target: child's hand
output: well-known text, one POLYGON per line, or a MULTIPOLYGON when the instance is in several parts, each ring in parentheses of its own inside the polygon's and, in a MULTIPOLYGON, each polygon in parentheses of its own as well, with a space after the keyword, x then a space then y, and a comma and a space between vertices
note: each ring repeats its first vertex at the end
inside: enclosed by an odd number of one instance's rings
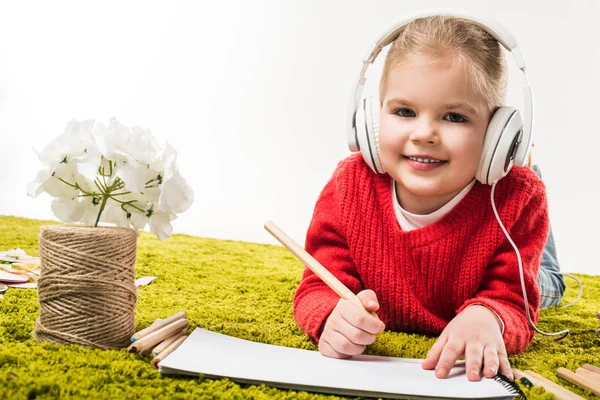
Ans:
POLYGON ((493 378, 500 367, 500 372, 512 380, 513 376, 501 332, 500 324, 494 313, 484 306, 474 305, 466 308, 449 323, 429 352, 421 367, 425 369, 435 369, 436 377, 441 378, 447 378, 451 369, 459 357, 465 356, 467 377, 470 381, 480 381, 482 366, 485 378, 493 378))
POLYGON ((384 330, 385 326, 383 322, 376 316, 370 313, 375 312, 380 308, 375 293, 371 290, 364 290, 357 295, 360 300, 367 311, 362 310, 348 300, 340 299, 326 322, 319 341, 319 350, 323 355, 334 358, 349 358, 353 356, 362 354, 366 347, 374 342, 377 334, 384 330))

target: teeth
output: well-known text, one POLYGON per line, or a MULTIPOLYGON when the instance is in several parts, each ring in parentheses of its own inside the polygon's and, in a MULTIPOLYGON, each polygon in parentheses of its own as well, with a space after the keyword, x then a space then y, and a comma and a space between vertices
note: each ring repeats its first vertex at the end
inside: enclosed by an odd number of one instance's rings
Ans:
POLYGON ((426 159, 419 158, 415 157, 407 157, 411 160, 424 163, 437 163, 441 162, 440 160, 426 159))

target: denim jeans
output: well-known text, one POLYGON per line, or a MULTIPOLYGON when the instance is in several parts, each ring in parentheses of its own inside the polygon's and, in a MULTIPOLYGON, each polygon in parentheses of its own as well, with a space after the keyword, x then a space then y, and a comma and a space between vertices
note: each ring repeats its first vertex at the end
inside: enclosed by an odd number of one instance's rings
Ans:
MULTIPOLYGON (((541 295, 541 308, 546 308, 558 305, 561 301, 566 287, 563 276, 555 273, 560 272, 560 267, 558 262, 555 243, 551 226, 550 228, 549 235, 543 251, 542 258, 538 274, 538 283, 541 295)), ((536 164, 532 168, 541 180, 541 172, 536 164)))

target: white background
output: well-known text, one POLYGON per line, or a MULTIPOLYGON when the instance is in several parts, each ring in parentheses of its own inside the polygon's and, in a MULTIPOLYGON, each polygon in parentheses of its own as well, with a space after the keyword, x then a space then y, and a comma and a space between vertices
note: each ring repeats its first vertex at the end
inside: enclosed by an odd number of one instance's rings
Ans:
MULTIPOLYGON (((302 244, 317 197, 339 160, 348 155, 345 127, 348 97, 361 65, 361 58, 379 35, 408 12, 447 5, 447 1, 271 0, 222 0, 218 1, 162 2, 2 1, 0 11, 0 214, 53 220, 48 194, 29 199, 24 189, 42 167, 31 148, 41 149, 63 131, 69 120, 93 118, 107 124, 111 115, 127 124, 149 128, 162 143, 167 140, 178 150, 180 170, 197 195, 194 205, 174 223, 175 232, 211 237, 270 243, 277 243, 263 228, 264 221, 272 220, 302 244)), ((598 122, 598 94, 600 90, 599 3, 594 1, 501 1, 454 1, 452 5, 467 11, 491 13, 517 37, 527 64, 535 98, 535 161, 541 166, 548 189, 550 213, 563 270, 600 275, 598 258, 600 217, 596 206, 598 199, 596 148, 600 145, 598 122)), ((508 103, 520 106, 520 77, 511 69, 508 103)))

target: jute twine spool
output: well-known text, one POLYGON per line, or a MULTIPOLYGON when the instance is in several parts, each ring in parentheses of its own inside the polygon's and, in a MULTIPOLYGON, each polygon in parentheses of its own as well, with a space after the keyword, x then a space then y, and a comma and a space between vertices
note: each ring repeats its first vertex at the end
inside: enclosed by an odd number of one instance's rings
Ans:
POLYGON ((135 330, 134 310, 137 296, 134 280, 137 232, 131 229, 108 227, 60 226, 46 226, 41 229, 39 240, 41 263, 41 270, 38 285, 38 295, 40 307, 40 315, 36 322, 35 334, 38 340, 56 343, 74 344, 103 349, 117 349, 127 346, 135 330))

